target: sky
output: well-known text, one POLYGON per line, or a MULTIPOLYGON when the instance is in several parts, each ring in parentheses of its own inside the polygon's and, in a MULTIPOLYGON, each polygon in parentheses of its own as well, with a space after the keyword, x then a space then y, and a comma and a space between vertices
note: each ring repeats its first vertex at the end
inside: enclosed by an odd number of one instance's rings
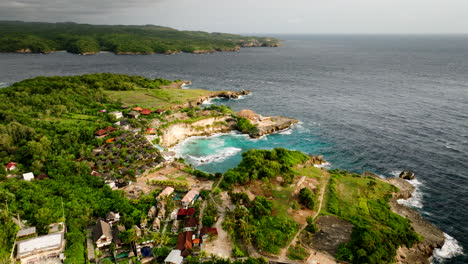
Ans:
POLYGON ((149 24, 167 26, 183 30, 198 30, 214 32, 246 33, 339 34, 447 34, 468 33, 468 0, 238 0, 234 1, 218 0, 54 0, 0 0, 0 20, 12 20, 54 22, 73 22, 95 24, 130 24, 134 25, 149 24))

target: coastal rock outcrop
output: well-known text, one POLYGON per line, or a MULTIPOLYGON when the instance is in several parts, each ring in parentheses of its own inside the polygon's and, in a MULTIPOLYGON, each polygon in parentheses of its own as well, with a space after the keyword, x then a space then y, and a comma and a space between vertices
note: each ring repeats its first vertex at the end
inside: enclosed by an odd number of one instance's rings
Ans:
POLYGON ((388 182, 399 188, 399 192, 393 194, 390 204, 392 211, 410 220, 412 226, 416 233, 422 236, 422 241, 410 248, 405 247, 401 247, 397 250, 396 263, 407 264, 419 263, 424 264, 430 264, 429 258, 432 256, 434 248, 441 248, 445 242, 445 237, 442 231, 431 223, 427 221, 415 210, 400 204, 396 201, 399 199, 407 199, 411 197, 411 193, 414 191, 415 187, 402 178, 392 178, 385 180, 388 182))
POLYGON ((415 179, 415 173, 409 170, 405 170, 400 173, 399 178, 402 178, 407 180, 411 180, 415 179))
POLYGON ((238 112, 237 115, 244 118, 248 119, 251 123, 257 127, 257 131, 249 134, 251 137, 256 138, 279 131, 286 129, 292 126, 293 124, 298 123, 298 120, 290 118, 279 116, 273 116, 267 117, 257 114, 251 110, 245 109, 238 112))

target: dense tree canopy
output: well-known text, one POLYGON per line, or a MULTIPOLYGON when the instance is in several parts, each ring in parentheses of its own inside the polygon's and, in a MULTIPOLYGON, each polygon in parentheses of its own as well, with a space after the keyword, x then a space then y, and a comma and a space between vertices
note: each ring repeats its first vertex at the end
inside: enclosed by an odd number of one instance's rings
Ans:
POLYGON ((69 23, 38 23, 11 21, 2 21, 0 25, 0 52, 26 52, 45 53, 58 50, 66 50, 73 53, 87 54, 102 51, 110 51, 123 54, 132 53, 139 54, 162 53, 191 52, 211 52, 225 50, 234 50, 241 46, 277 46, 278 40, 271 38, 248 37, 230 34, 199 32, 201 31, 180 31, 170 28, 151 25, 140 26, 106 25, 96 25, 69 23))
POLYGON ((0 260, 5 259, 13 243, 17 227, 12 221, 11 216, 19 214, 20 218, 37 227, 38 233, 45 234, 49 223, 62 220, 62 200, 68 231, 66 235, 67 243, 66 254, 68 263, 84 263, 85 252, 84 245, 86 227, 92 223, 92 219, 99 216, 103 217, 108 211, 119 211, 122 215, 122 223, 129 228, 140 221, 150 207, 148 201, 154 201, 154 196, 130 202, 120 191, 112 191, 100 178, 90 175, 91 170, 87 161, 81 158, 89 156, 92 149, 101 144, 102 140, 94 139, 94 132, 98 129, 111 125, 112 118, 108 115, 98 112, 102 109, 112 110, 121 108, 119 103, 108 99, 103 92, 105 89, 118 90, 126 90, 138 88, 155 89, 172 82, 161 79, 151 80, 143 77, 114 74, 91 74, 82 76, 64 77, 40 77, 16 83, 9 87, 0 89, 0 161, 2 169, 0 175, 0 260), (5 179, 4 166, 12 160, 18 164, 17 174, 32 171, 36 176, 40 174, 48 175, 44 179, 28 182, 17 179, 5 179))

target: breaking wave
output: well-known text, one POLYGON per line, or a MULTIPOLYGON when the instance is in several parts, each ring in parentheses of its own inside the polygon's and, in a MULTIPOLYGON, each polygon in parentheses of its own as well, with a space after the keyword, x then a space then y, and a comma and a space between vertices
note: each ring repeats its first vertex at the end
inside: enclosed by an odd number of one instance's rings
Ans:
POLYGON ((242 151, 242 149, 233 147, 227 147, 229 148, 225 148, 221 149, 214 154, 209 155, 205 156, 198 156, 188 155, 183 158, 186 158, 188 162, 196 166, 198 166, 215 162, 221 162, 230 157, 233 156, 242 151))
POLYGON ((435 263, 434 260, 438 263, 443 262, 445 258, 446 259, 452 258, 463 254, 463 248, 456 239, 445 233, 444 232, 445 240, 444 245, 439 250, 438 248, 434 250, 433 256, 431 262, 431 263, 435 263))

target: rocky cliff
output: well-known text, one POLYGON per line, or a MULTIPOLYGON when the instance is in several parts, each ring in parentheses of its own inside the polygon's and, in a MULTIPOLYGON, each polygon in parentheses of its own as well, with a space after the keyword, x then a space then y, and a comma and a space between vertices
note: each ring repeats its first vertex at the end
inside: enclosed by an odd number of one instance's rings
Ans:
POLYGON ((415 188, 407 181, 401 178, 391 178, 386 181, 394 185, 399 188, 399 192, 395 193, 394 194, 390 204, 392 211, 410 220, 412 226, 417 233, 423 237, 422 241, 410 248, 404 247, 400 247, 397 252, 396 263, 407 264, 421 263, 422 264, 430 264, 429 258, 431 257, 435 248, 440 248, 443 246, 445 239, 443 232, 431 223, 422 218, 422 216, 416 211, 398 203, 397 199, 407 199, 411 197, 411 195, 415 188))

